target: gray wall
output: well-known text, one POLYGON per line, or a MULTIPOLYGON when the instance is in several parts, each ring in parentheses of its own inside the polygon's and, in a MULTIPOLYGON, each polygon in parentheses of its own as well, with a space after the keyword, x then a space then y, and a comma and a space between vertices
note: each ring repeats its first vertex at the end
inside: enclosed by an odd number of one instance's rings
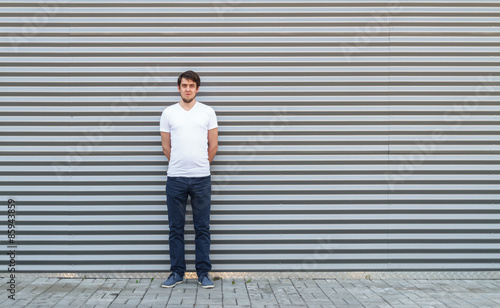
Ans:
MULTIPOLYGON (((168 229, 164 190, 168 160, 162 155, 158 123, 163 108, 178 101, 175 83, 178 74, 187 69, 197 70, 203 78, 199 100, 215 108, 220 126, 220 149, 213 164, 212 255, 214 271, 368 271, 499 270, 500 251, 499 162, 499 91, 500 1, 376 1, 120 1, 0 1, 0 165, 2 205, 6 210, 9 197, 17 203, 17 272, 148 272, 168 270, 168 229)), ((188 270, 193 270, 194 236, 191 223, 187 228, 188 270)), ((5 232, 1 239, 5 250, 7 236, 5 232)))

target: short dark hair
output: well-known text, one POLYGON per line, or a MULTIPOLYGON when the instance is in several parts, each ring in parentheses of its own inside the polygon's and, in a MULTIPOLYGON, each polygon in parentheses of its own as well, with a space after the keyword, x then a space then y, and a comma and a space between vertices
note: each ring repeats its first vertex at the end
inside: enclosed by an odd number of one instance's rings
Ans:
POLYGON ((183 78, 194 81, 196 84, 198 89, 200 87, 201 83, 201 81, 199 75, 195 72, 191 70, 189 70, 183 73, 179 76, 177 81, 177 85, 180 86, 182 78, 183 78))

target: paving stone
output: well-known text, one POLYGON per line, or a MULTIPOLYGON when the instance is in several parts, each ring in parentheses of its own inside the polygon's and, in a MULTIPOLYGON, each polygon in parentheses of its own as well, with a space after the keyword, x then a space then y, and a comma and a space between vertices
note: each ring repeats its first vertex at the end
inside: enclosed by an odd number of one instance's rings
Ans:
POLYGON ((118 295, 113 301, 109 307, 112 308, 117 308, 122 307, 126 305, 129 306, 133 306, 137 307, 141 302, 151 283, 151 279, 128 279, 128 281, 124 288, 120 291, 118 295))
POLYGON ((82 307, 92 307, 98 305, 101 307, 108 307, 117 297, 126 285, 128 283, 128 279, 107 279, 101 284, 99 284, 100 280, 96 279, 96 282, 99 287, 95 291, 83 304, 82 307))
POLYGON ((308 306, 313 307, 311 306, 334 305, 330 300, 317 284, 315 280, 300 279, 298 280, 292 280, 299 294, 301 294, 304 301, 308 306))
MULTIPOLYGON (((4 277, 0 278, 0 286, 1 284, 2 288, 0 288, 0 302, 4 301, 11 293, 8 291, 9 287, 9 282, 11 278, 9 277, 4 277)), ((16 278, 13 278, 13 281, 16 282, 12 284, 15 285, 15 288, 12 289, 17 289, 17 283, 16 278)), ((5 274, 5 275, 9 276, 6 274, 5 274)), ((18 291, 16 290, 15 290, 16 292, 18 291)))
POLYGON ((162 280, 158 281, 154 280, 150 285, 145 294, 141 302, 138 307, 142 308, 157 307, 165 307, 170 297, 170 295, 173 289, 171 288, 162 288, 161 286, 162 280))
POLYGON ((79 284, 79 280, 63 279, 58 279, 53 285, 38 296, 28 305, 25 307, 36 307, 40 306, 44 307, 48 307, 56 305, 65 295, 73 290, 79 284))
POLYGON ((246 284, 250 300, 252 306, 256 305, 269 306, 273 306, 280 307, 275 297, 270 285, 270 281, 274 281, 276 280, 258 279, 259 280, 254 280, 246 284))
POLYGON ((198 291, 198 284, 196 280, 190 279, 183 283, 178 285, 171 289, 172 290, 169 299, 167 303, 167 307, 174 306, 184 306, 191 305, 191 307, 196 304, 197 297, 198 291))
POLYGON ((300 306, 307 306, 303 300, 290 279, 281 279, 270 282, 270 286, 279 305, 281 306, 292 307, 293 305, 300 306))
POLYGON ((74 289, 64 295, 59 301, 55 303, 55 307, 79 307, 83 305, 97 290, 100 286, 104 283, 105 279, 84 279, 86 280, 78 279, 67 279, 78 282, 74 289))
POLYGON ((37 278, 29 278, 25 277, 21 278, 16 277, 15 279, 15 283, 14 292, 15 290, 14 300, 10 299, 8 296, 13 294, 11 292, 7 290, 11 286, 6 284, 10 281, 10 276, 7 280, 5 276, 4 280, 4 284, 2 284, 3 288, 0 289, 5 292, 0 293, 1 294, 0 301, 0 307, 8 307, 17 303, 21 298, 18 296, 20 291, 31 284, 34 280, 39 279, 37 278))
POLYGON ((15 301, 11 302, 6 302, 10 304, 21 307, 27 307, 31 302, 35 301, 37 297, 47 290, 54 284, 58 281, 59 278, 36 278, 27 285, 22 289, 16 292, 15 301))

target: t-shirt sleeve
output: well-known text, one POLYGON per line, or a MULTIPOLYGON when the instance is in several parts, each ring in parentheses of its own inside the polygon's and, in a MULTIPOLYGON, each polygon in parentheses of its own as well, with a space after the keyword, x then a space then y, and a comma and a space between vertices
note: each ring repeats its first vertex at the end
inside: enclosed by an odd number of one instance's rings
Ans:
POLYGON ((210 108, 209 117, 208 130, 210 130, 218 127, 217 118, 216 119, 216 114, 213 108, 210 108))
POLYGON ((160 130, 161 132, 165 132, 170 133, 171 129, 170 130, 170 126, 168 122, 166 109, 165 109, 162 114, 160 120, 160 130))

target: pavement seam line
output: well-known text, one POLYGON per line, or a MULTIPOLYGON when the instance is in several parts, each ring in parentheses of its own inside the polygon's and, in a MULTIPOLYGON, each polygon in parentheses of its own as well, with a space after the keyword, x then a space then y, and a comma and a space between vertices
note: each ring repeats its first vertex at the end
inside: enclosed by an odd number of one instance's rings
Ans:
POLYGON ((334 307, 335 305, 328 295, 327 295, 317 282, 317 279, 313 279, 313 281, 318 288, 325 296, 331 303, 334 307))

